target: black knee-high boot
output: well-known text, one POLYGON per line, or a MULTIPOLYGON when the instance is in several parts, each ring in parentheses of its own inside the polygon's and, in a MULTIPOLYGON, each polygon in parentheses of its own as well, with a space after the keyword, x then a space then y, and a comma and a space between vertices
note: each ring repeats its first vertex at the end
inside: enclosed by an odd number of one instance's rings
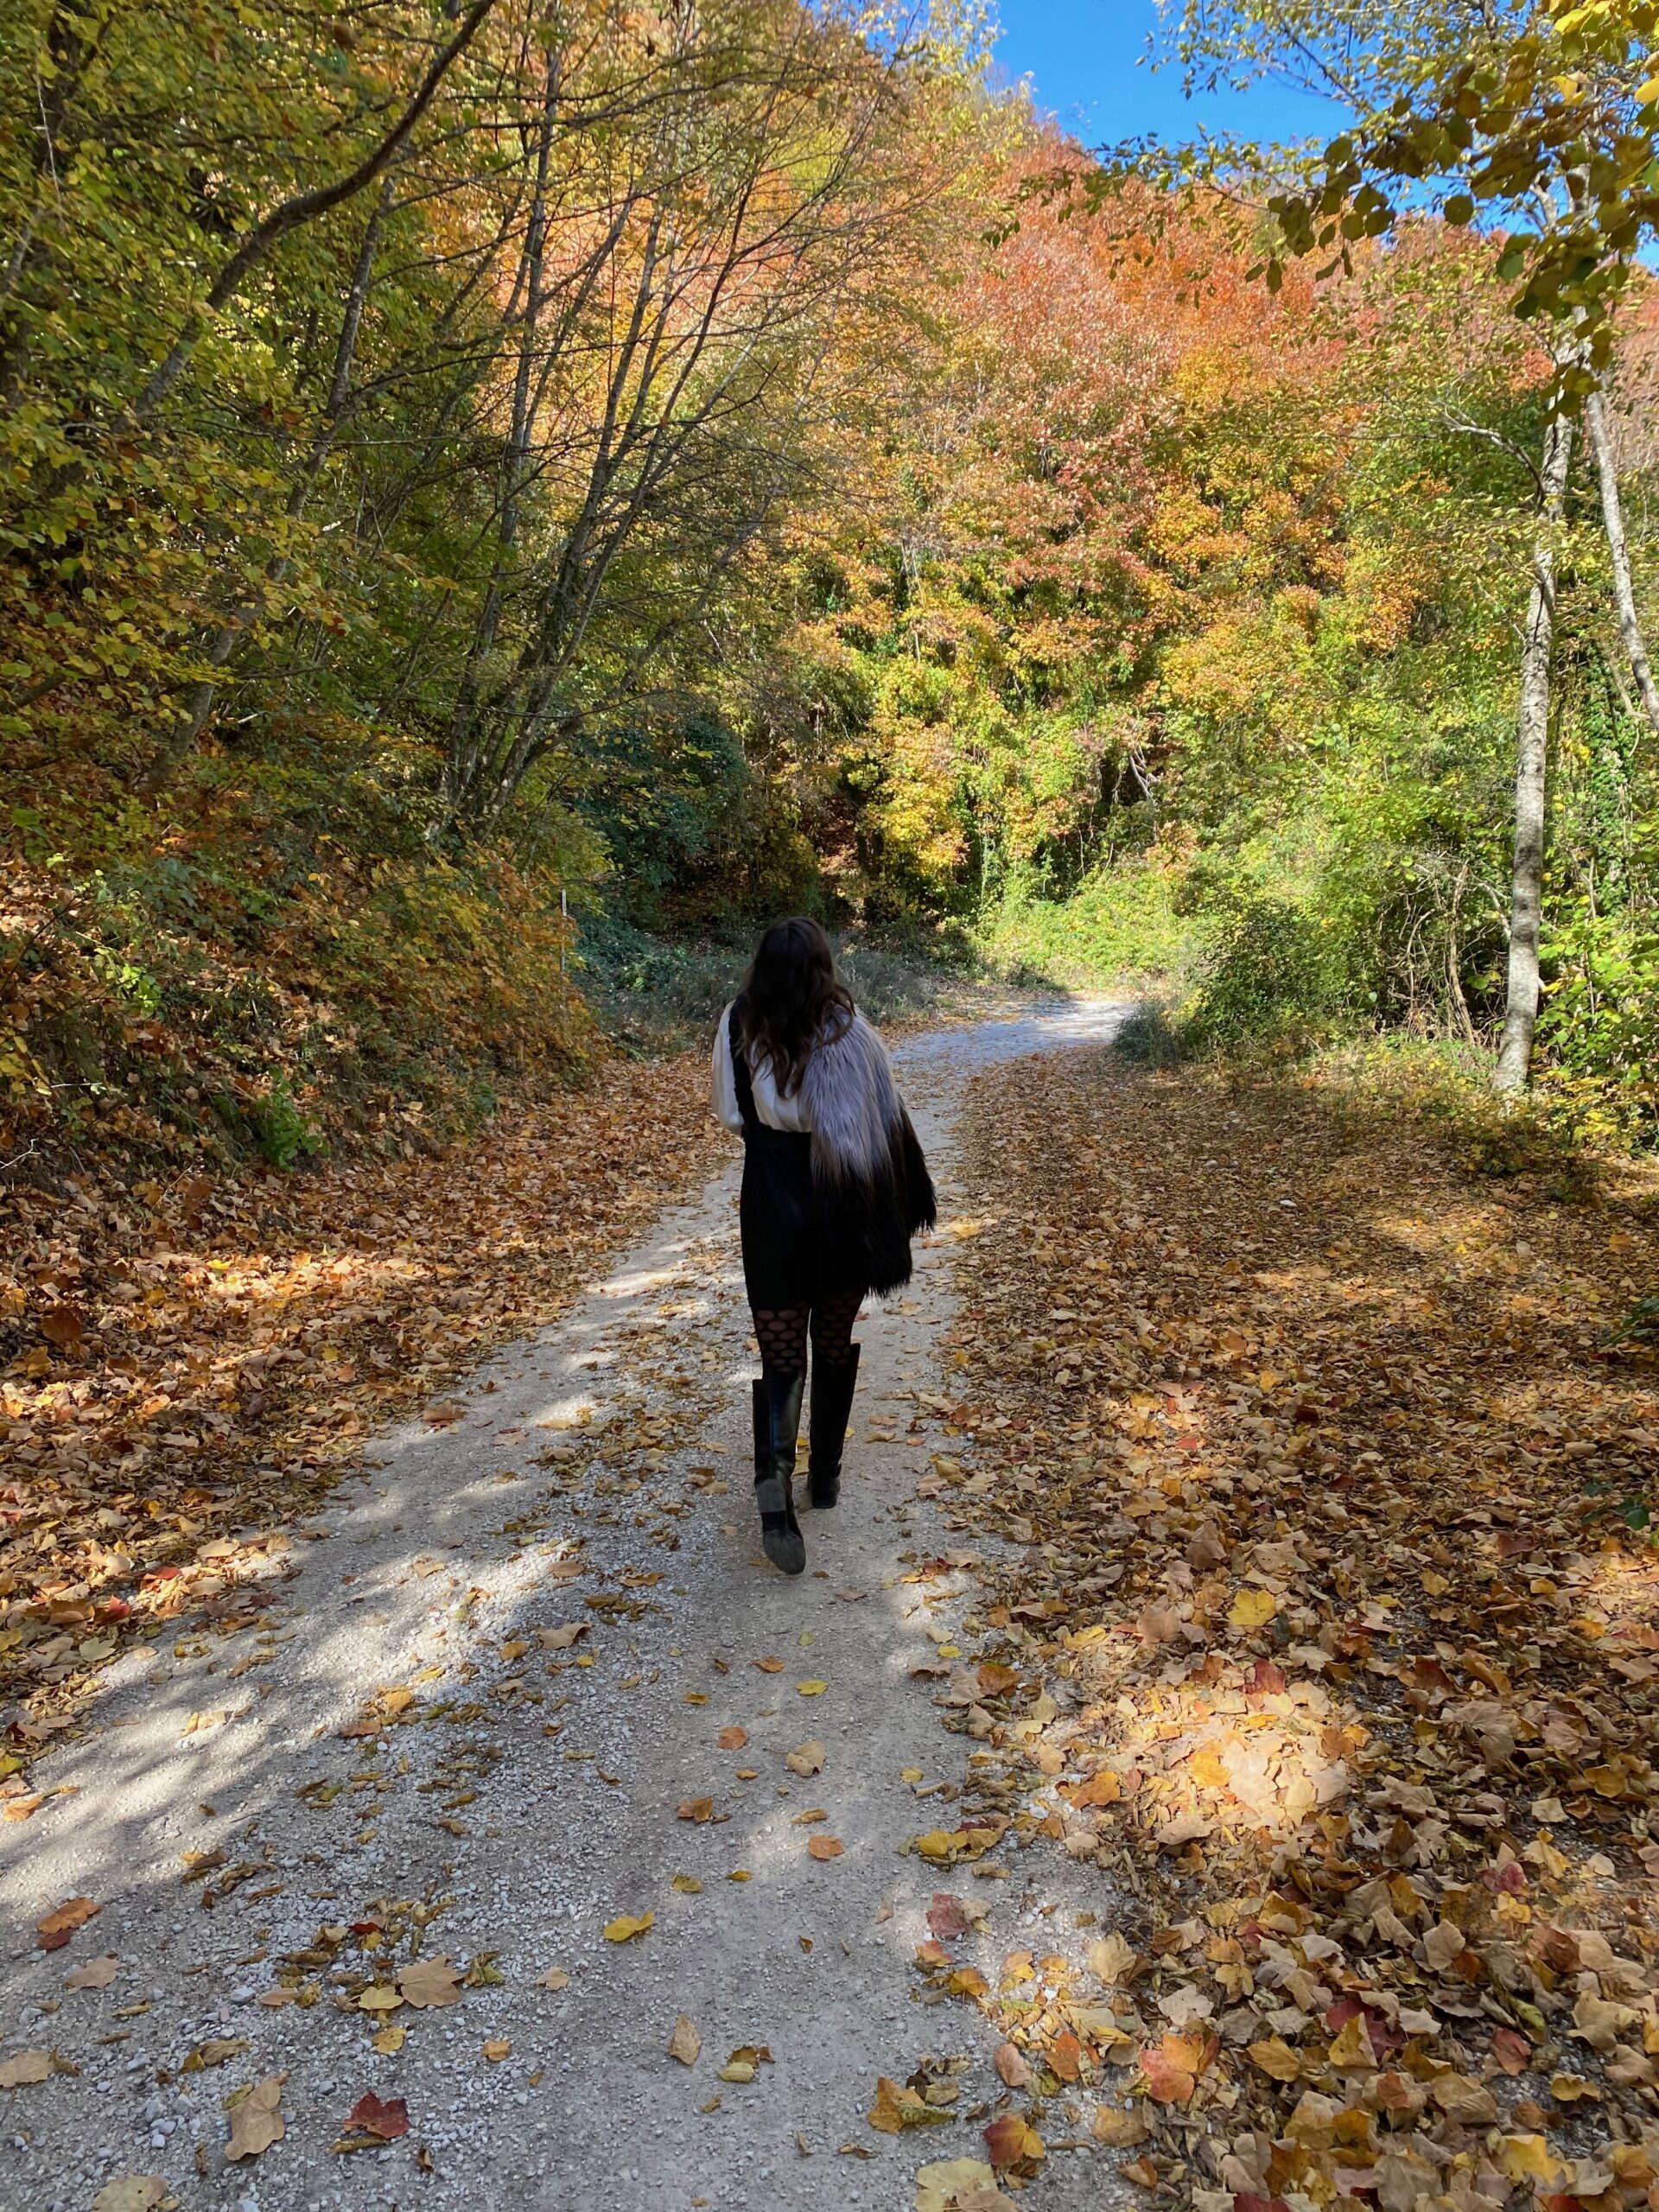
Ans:
POLYGON ((753 1384, 755 1453, 755 1495, 760 1517, 764 1550, 773 1564, 787 1575, 798 1575, 805 1569, 805 1546, 794 1510, 792 1484, 805 1376, 802 1372, 773 1370, 753 1384))
POLYGON ((846 1359, 829 1364, 814 1358, 809 1428, 809 1502, 814 1509, 832 1508, 837 1502, 845 1435, 856 1384, 860 1348, 854 1343, 846 1359))

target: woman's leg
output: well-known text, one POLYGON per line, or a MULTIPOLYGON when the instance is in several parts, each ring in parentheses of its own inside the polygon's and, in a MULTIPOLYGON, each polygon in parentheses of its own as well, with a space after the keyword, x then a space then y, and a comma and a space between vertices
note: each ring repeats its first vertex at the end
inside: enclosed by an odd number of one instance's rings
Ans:
POLYGON ((780 1570, 793 1576, 804 1571, 805 1549, 794 1509, 792 1485, 807 1352, 808 1309, 801 1308, 753 1308, 753 1319, 762 1363, 762 1376, 753 1385, 756 1496, 766 1554, 780 1570))
POLYGON ((809 1309, 804 1306, 771 1309, 752 1308, 752 1319, 764 1371, 778 1370, 797 1373, 805 1369, 807 1360, 809 1309))
POLYGON ((812 1309, 810 1321, 812 1351, 812 1391, 809 1432, 809 1497, 813 1507, 824 1510, 836 1503, 846 1429, 856 1383, 860 1347, 852 1342, 852 1331, 867 1292, 862 1287, 830 1295, 812 1309))
POLYGON ((837 1365, 856 1361, 857 1349, 851 1342, 852 1332, 868 1292, 861 1287, 834 1294, 812 1307, 810 1314, 810 1333, 814 1366, 837 1365))

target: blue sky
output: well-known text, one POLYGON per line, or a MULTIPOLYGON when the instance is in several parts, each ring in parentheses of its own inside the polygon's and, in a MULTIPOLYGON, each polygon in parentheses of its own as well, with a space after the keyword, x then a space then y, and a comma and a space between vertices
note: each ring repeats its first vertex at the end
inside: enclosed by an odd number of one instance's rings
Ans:
POLYGON ((998 65, 1010 79, 1031 75, 1039 104, 1090 146, 1152 132, 1172 141, 1197 136, 1199 125, 1263 141, 1333 135, 1343 119, 1337 107, 1268 84, 1187 100, 1183 97, 1179 68, 1152 69, 1141 58, 1158 19, 1154 0, 999 0, 1003 34, 996 48, 998 65))

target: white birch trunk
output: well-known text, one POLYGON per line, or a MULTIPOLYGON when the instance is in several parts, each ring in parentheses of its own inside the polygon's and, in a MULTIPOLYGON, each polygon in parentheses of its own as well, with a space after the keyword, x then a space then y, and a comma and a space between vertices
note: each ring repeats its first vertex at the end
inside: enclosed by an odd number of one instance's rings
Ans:
POLYGON ((1541 475, 1541 497, 1524 638, 1517 728, 1514 853, 1505 1015, 1496 1071, 1497 1087, 1516 1095, 1528 1086, 1541 992, 1539 959, 1546 823, 1546 798, 1551 669, 1555 610, 1556 547, 1571 458, 1573 424, 1565 414, 1552 415, 1546 431, 1541 475))
POLYGON ((1659 733, 1659 686, 1655 683, 1637 609, 1624 513, 1604 395, 1595 391, 1585 402, 1586 427, 1597 468, 1605 529, 1610 552, 1619 633, 1642 708, 1651 727, 1659 733))

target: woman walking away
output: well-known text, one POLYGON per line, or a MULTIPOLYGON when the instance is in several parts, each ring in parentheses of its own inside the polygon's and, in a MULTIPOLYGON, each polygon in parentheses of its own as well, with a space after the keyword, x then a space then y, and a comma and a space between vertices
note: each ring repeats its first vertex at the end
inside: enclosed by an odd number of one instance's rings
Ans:
POLYGON ((813 1374, 809 1430, 809 1501, 815 1509, 835 1505, 860 1353, 851 1332, 866 1294, 894 1291, 911 1279, 911 1236, 936 1220, 936 1198, 925 1160, 880 1041, 836 977, 830 943, 817 923, 801 918, 772 924, 763 935, 741 993, 721 1016, 713 1056, 713 1103, 717 1118, 746 1141, 740 1214, 743 1269, 763 1370, 753 1388, 756 1496, 766 1556, 788 1575, 804 1572, 806 1549, 795 1511, 792 1483, 810 1332, 813 1374))

